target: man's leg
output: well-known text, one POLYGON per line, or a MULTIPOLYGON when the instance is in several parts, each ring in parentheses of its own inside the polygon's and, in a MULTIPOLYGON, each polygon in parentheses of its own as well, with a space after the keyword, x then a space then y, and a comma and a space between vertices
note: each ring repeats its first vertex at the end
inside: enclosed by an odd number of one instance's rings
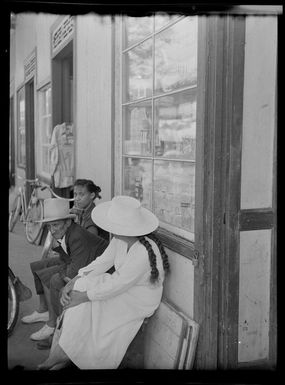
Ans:
POLYGON ((51 276, 49 284, 49 288, 43 283, 43 288, 47 305, 49 312, 49 318, 44 326, 39 331, 32 334, 30 338, 33 340, 40 341, 48 339, 53 333, 56 325, 57 316, 60 314, 62 309, 60 303, 60 299, 59 294, 61 290, 65 285, 65 283, 58 273, 51 276))
POLYGON ((48 289, 44 284, 43 286, 48 305, 49 313, 49 320, 46 324, 51 327, 55 327, 57 317, 61 314, 62 310, 62 307, 60 303, 60 294, 61 290, 65 285, 65 283, 58 273, 56 273, 51 277, 50 284, 50 289, 48 289))
POLYGON ((26 323, 35 322, 38 318, 41 319, 41 313, 47 313, 48 307, 45 296, 43 285, 49 278, 52 275, 58 271, 59 267, 62 262, 57 256, 53 258, 48 258, 44 260, 36 261, 31 263, 30 266, 34 279, 35 288, 37 293, 39 297, 39 305, 36 311, 30 316, 23 317, 22 321, 26 323), (34 317, 36 319, 33 321, 34 317))

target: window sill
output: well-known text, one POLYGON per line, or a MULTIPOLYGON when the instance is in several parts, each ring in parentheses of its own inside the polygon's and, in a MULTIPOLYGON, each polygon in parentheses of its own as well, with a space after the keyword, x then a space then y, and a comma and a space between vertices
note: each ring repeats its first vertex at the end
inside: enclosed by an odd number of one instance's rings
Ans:
POLYGON ((192 242, 173 233, 160 227, 159 228, 157 232, 160 239, 165 247, 191 260, 195 259, 194 258, 194 250, 195 250, 193 242, 192 242))

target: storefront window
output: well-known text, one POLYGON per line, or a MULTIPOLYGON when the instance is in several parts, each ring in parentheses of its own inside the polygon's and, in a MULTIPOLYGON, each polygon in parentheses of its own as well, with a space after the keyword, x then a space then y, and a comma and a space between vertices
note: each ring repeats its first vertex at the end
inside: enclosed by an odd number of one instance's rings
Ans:
POLYGON ((197 17, 182 17, 178 15, 160 15, 150 18, 142 18, 137 31, 133 27, 134 19, 128 17, 124 18, 123 55, 123 102, 122 106, 123 130, 122 152, 123 156, 123 193, 135 197, 141 201, 142 205, 152 210, 159 218, 162 226, 166 229, 190 240, 194 240, 195 196, 196 125, 197 79, 197 17))
POLYGON ((18 111, 17 118, 18 116, 17 123, 18 123, 17 152, 18 165, 21 167, 25 167, 26 163, 26 142, 25 121, 25 90, 23 86, 18 92, 17 98, 18 100, 17 107, 18 111))
POLYGON ((51 138, 52 133, 51 110, 51 89, 50 85, 49 85, 39 91, 39 123, 40 137, 41 135, 40 141, 41 145, 40 158, 41 172, 48 174, 49 172, 49 149, 51 138))

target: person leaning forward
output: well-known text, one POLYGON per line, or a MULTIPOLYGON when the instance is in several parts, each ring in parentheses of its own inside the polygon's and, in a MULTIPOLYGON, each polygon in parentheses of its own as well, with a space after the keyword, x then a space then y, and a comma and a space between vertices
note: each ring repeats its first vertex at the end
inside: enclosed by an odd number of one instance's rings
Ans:
POLYGON ((79 269, 87 265, 97 257, 102 254, 108 245, 108 242, 97 235, 93 234, 74 222, 75 215, 69 213, 69 202, 63 199, 53 198, 49 198, 44 201, 44 219, 41 221, 47 224, 52 235, 57 241, 58 245, 53 250, 59 253, 59 257, 53 257, 38 261, 32 262, 30 265, 34 278, 36 292, 39 296, 39 308, 31 314, 22 318, 22 323, 31 323, 43 321, 47 323, 38 331, 32 334, 30 338, 37 341, 46 339, 53 334, 57 316, 61 313, 62 307, 59 300, 61 291, 66 284, 68 282, 77 275, 79 269))

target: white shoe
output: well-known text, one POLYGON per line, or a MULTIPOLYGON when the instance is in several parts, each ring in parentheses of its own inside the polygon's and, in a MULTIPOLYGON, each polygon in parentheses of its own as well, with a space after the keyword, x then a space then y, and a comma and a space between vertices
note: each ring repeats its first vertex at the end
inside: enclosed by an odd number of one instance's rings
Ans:
POLYGON ((42 340, 46 339, 54 333, 54 327, 50 327, 46 324, 37 332, 34 333, 29 337, 33 340, 37 340, 35 341, 42 340))
POLYGON ((48 310, 47 312, 40 313, 36 311, 35 310, 32 314, 25 316, 20 320, 24 323, 28 323, 43 322, 47 322, 49 319, 49 314, 48 310))

